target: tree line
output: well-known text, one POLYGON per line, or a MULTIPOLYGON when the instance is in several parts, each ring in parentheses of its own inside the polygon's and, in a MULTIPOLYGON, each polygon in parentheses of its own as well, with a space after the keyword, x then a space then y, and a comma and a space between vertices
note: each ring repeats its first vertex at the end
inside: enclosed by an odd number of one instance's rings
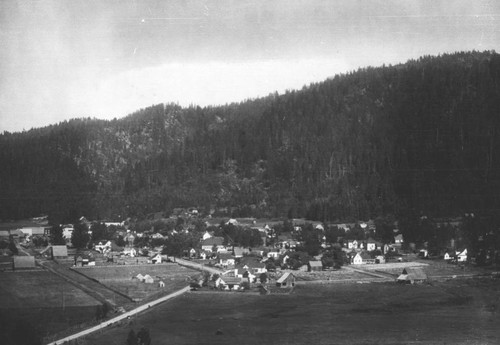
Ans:
POLYGON ((206 212, 231 209, 226 215, 238 216, 299 217, 324 221, 364 219, 415 212, 437 217, 472 212, 479 214, 492 213, 499 210, 500 160, 496 159, 500 146, 500 89, 500 55, 487 51, 426 56, 400 65, 364 68, 295 90, 243 102, 220 106, 182 108, 174 104, 162 104, 143 109, 122 119, 107 121, 92 119, 77 119, 20 133, 3 133, 0 137, 0 219, 14 219, 45 213, 56 223, 70 222, 82 215, 98 219, 132 217, 143 220, 150 212, 170 212, 173 208, 195 206, 206 212))

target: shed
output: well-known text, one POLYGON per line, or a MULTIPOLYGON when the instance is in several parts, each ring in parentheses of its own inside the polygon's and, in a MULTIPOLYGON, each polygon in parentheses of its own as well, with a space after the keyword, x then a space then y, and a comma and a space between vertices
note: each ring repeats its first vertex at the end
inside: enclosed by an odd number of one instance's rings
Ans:
POLYGON ((67 247, 66 245, 53 245, 52 248, 52 257, 55 258, 61 258, 66 257, 68 256, 67 247))
POLYGON ((14 265, 14 269, 34 268, 35 266, 35 257, 33 256, 14 256, 13 259, 14 265))
POLYGON ((397 282, 402 283, 412 284, 417 283, 421 283, 427 280, 427 276, 423 270, 421 269, 423 268, 415 267, 406 267, 408 268, 404 268, 402 274, 397 278, 397 282))
POLYGON ((147 273, 144 277, 144 283, 150 284, 154 283, 154 279, 148 274, 147 273))
POLYGON ((322 262, 320 261, 309 261, 308 267, 309 269, 309 271, 322 271, 323 267, 322 262))
POLYGON ((281 276, 276 282, 276 285, 277 287, 286 288, 295 286, 295 277, 292 273, 288 272, 287 272, 281 276))
POLYGON ((138 274, 133 278, 135 278, 142 282, 143 280, 144 282, 144 277, 143 275, 139 273, 140 274, 138 274))

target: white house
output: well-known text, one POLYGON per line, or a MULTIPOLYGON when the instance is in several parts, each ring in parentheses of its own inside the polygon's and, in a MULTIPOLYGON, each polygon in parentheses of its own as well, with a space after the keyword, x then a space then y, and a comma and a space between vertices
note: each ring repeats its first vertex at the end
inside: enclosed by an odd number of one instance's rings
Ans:
POLYGON ((355 253, 357 254, 352 258, 352 264, 363 264, 363 260, 360 254, 359 253, 355 253))
POLYGON ((461 252, 457 251, 456 253, 457 257, 457 262, 466 262, 467 260, 467 249, 465 249, 461 252))
POLYGON ((202 239, 205 240, 212 237, 212 235, 207 231, 203 234, 202 239))
POLYGON ((357 249, 358 247, 358 241, 356 240, 349 240, 348 243, 348 249, 357 249))
POLYGON ((152 258, 151 261, 154 264, 161 264, 162 262, 162 256, 159 254, 158 254, 152 258))
POLYGON ((373 238, 369 238, 367 241, 367 248, 365 248, 369 251, 373 251, 377 249, 376 246, 376 242, 373 238))
POLYGON ((222 276, 217 279, 215 283, 215 286, 221 288, 225 290, 236 290, 240 289, 241 283, 241 278, 235 277, 230 277, 222 276))

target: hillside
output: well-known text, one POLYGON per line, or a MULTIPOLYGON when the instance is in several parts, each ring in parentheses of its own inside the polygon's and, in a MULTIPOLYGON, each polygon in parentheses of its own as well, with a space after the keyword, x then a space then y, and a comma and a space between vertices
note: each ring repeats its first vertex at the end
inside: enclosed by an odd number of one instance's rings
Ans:
POLYGON ((412 210, 438 216, 470 212, 489 213, 499 209, 500 165, 500 56, 493 52, 464 52, 433 57, 428 56, 399 65, 362 69, 283 94, 223 106, 182 108, 174 104, 152 106, 118 120, 77 119, 20 133, 0 134, 0 219, 13 219, 48 213, 54 222, 67 222, 82 214, 92 218, 142 217, 151 212, 194 206, 207 210, 231 207, 233 215, 307 217, 314 220, 364 219, 378 215, 395 214, 412 210))

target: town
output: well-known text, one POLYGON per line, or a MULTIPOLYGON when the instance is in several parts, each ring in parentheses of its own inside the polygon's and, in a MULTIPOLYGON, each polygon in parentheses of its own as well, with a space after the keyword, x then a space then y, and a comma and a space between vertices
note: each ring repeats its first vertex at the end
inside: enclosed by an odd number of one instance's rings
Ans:
MULTIPOLYGON (((452 234, 438 250, 427 242, 419 243, 407 243, 397 221, 389 222, 380 219, 345 223, 327 224, 299 219, 287 219, 283 220, 219 217, 203 214, 195 208, 176 209, 174 214, 167 216, 162 212, 151 214, 143 221, 91 221, 82 216, 77 223, 49 226, 45 216, 0 225, 1 255, 2 289, 11 292, 3 295, 3 299, 15 300, 28 297, 27 284, 35 279, 40 285, 67 284, 66 292, 49 288, 43 293, 48 301, 52 301, 53 313, 64 313, 65 308, 81 306, 78 294, 86 297, 85 307, 90 310, 76 318, 65 316, 64 327, 49 327, 43 335, 46 340, 54 340, 77 329, 100 323, 187 287, 193 293, 209 292, 222 294, 233 292, 252 295, 279 295, 292 293, 296 287, 320 284, 333 287, 335 283, 350 284, 369 283, 416 284, 479 276, 499 277, 495 270, 499 252, 487 251, 480 264, 476 257, 471 256, 469 248, 457 245, 465 242, 459 236, 464 220, 455 218, 444 221, 434 227, 452 234)), ((34 302, 32 307, 43 306, 44 303, 34 302)))

